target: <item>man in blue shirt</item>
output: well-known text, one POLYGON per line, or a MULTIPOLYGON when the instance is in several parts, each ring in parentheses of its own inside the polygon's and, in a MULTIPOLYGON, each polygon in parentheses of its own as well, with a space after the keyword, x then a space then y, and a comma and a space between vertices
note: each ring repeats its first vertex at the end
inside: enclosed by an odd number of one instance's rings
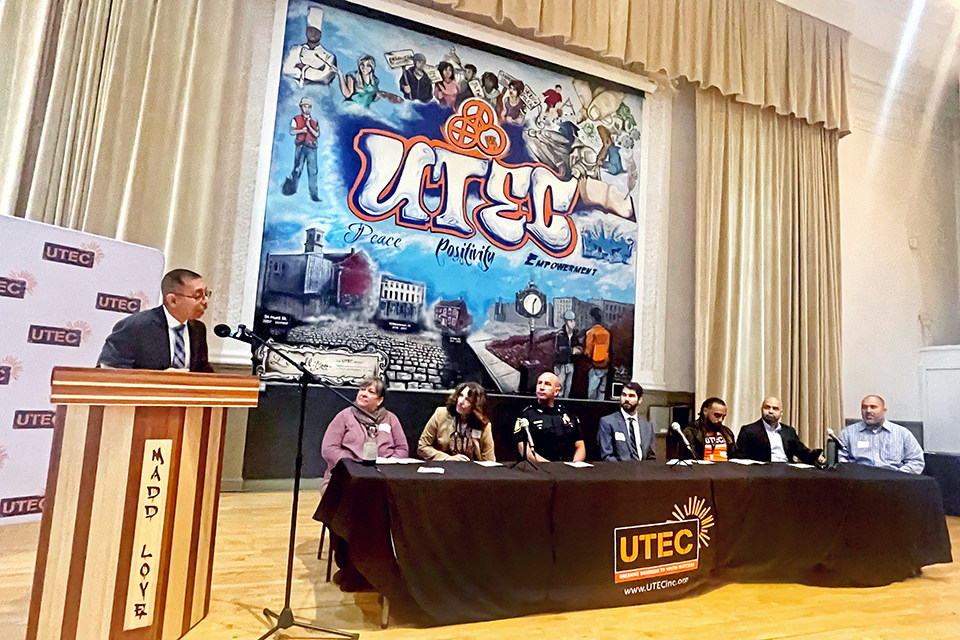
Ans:
POLYGON ((884 400, 876 395, 868 395, 862 400, 861 407, 862 420, 844 429, 838 436, 843 448, 839 451, 839 462, 855 462, 861 464, 919 474, 923 471, 925 464, 922 449, 912 433, 903 426, 885 420, 886 409, 884 400))

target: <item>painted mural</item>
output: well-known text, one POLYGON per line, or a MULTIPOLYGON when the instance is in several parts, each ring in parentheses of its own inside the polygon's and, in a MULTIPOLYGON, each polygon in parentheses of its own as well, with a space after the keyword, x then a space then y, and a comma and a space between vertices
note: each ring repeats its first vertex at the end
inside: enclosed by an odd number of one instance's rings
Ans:
POLYGON ((564 75, 343 8, 305 0, 289 0, 267 195, 255 331, 302 352, 375 355, 393 388, 444 390, 464 380, 478 380, 494 392, 525 393, 540 372, 550 370, 560 375, 566 396, 600 398, 616 380, 629 379, 632 356, 641 121, 643 96, 591 79, 564 75))

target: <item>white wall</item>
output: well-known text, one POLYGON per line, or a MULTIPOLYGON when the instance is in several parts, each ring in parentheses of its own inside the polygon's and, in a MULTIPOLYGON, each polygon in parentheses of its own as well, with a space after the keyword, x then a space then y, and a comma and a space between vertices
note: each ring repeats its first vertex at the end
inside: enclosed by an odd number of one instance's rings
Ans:
POLYGON ((668 238, 666 318, 664 374, 665 387, 669 390, 694 392, 695 388, 694 367, 695 256, 696 184, 696 90, 692 85, 682 83, 673 98, 669 191, 669 204, 667 212, 668 238))
POLYGON ((872 392, 885 396, 891 420, 921 421, 920 347, 960 343, 960 280, 957 192, 958 89, 956 65, 949 66, 957 42, 951 42, 951 27, 957 9, 948 2, 926 1, 918 21, 919 31, 905 41, 906 71, 898 81, 886 116, 883 102, 895 56, 903 40, 911 9, 921 6, 912 0, 779 0, 851 32, 849 101, 853 132, 840 142, 843 381, 844 416, 859 417, 859 400, 872 392), (947 50, 946 65, 937 78, 947 50), (944 98, 938 109, 937 97, 944 98))
POLYGON ((891 56, 854 39, 851 46, 851 83, 850 94, 852 133, 840 142, 841 240, 843 323, 843 384, 845 417, 858 417, 861 397, 874 392, 886 398, 892 420, 922 420, 919 368, 921 347, 960 343, 960 286, 958 282, 958 252, 956 196, 958 107, 956 78, 947 83, 943 103, 937 108, 932 74, 915 68, 908 72, 885 117, 883 105, 891 56))

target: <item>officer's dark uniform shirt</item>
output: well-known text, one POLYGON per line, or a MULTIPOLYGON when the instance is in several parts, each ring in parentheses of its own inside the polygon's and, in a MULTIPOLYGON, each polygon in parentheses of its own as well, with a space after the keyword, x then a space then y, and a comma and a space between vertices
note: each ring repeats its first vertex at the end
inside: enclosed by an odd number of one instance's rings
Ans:
POLYGON ((577 417, 560 404, 555 403, 554 407, 547 407, 537 403, 525 408, 516 422, 514 432, 517 443, 523 442, 527 437, 527 426, 533 442, 534 451, 542 457, 552 461, 572 461, 576 450, 575 443, 583 438, 577 417))

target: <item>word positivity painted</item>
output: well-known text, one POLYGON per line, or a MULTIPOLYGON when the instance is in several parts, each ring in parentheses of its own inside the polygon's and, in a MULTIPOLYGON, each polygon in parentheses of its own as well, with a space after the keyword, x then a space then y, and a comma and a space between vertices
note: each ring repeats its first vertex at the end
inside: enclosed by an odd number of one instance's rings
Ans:
POLYGON ((499 125, 491 107, 480 99, 469 99, 444 123, 444 141, 418 136, 408 139, 387 131, 364 129, 355 136, 354 147, 361 159, 361 170, 350 192, 349 205, 355 215, 365 221, 380 221, 393 217, 399 226, 452 235, 464 239, 473 237, 477 231, 493 245, 503 250, 514 251, 531 242, 553 257, 563 257, 572 253, 577 241, 577 230, 571 216, 578 199, 577 180, 563 180, 544 165, 529 163, 512 166, 499 160, 509 149, 509 136, 499 125))

